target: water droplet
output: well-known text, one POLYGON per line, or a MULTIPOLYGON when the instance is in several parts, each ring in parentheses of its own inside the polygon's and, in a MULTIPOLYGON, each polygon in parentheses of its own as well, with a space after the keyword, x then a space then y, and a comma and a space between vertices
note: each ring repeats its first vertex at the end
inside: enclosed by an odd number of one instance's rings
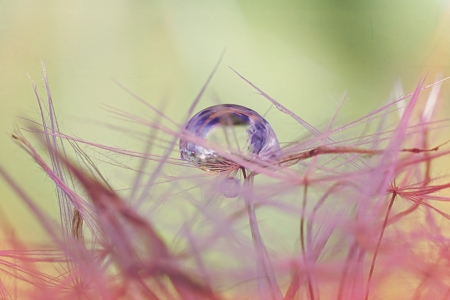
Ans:
MULTIPOLYGON (((265 160, 273 158, 280 153, 280 147, 276 135, 268 122, 256 112, 248 108, 239 105, 229 104, 210 106, 196 114, 186 123, 185 130, 194 136, 204 139, 219 146, 227 152, 242 157, 250 157, 253 159, 265 160)), ((228 159, 223 157, 215 151, 189 141, 185 138, 181 138, 179 145, 181 159, 189 162, 195 166, 207 171, 214 172, 220 172, 237 168, 240 166, 228 159)))
POLYGON ((223 196, 227 198, 234 198, 238 196, 240 194, 241 190, 241 184, 239 179, 235 177, 227 177, 220 182, 220 190, 223 196))

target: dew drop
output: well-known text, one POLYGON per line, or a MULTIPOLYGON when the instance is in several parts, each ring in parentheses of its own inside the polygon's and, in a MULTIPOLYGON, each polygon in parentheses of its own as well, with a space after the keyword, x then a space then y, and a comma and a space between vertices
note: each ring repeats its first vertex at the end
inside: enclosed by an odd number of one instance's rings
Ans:
MULTIPOLYGON (((280 153, 280 146, 275 133, 268 122, 256 112, 248 108, 239 105, 229 104, 222 104, 209 107, 195 114, 187 123, 184 130, 196 137, 206 140, 220 147, 230 154, 262 160, 272 159, 280 153)), ((195 166, 210 172, 220 172, 229 170, 237 167, 237 164, 221 155, 212 149, 208 149, 191 141, 186 137, 181 137, 179 145, 181 159, 189 162, 195 166)))
POLYGON ((223 196, 227 198, 235 198, 240 195, 241 189, 241 184, 239 179, 235 177, 227 177, 220 182, 220 190, 223 196))

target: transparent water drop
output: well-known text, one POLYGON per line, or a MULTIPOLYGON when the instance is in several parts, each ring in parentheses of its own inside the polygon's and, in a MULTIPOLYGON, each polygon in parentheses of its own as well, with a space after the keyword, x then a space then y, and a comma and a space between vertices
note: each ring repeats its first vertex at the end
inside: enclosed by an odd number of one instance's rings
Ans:
POLYGON ((220 190, 222 195, 227 198, 235 198, 240 195, 241 189, 241 183, 239 179, 235 177, 227 177, 220 182, 220 190))
MULTIPOLYGON (((237 155, 241 157, 250 157, 253 159, 265 160, 275 158, 280 152, 280 146, 275 133, 268 122, 256 112, 243 106, 231 104, 224 104, 209 107, 195 114, 186 124, 185 130, 195 136, 213 143, 229 153, 237 155)), ((221 155, 215 151, 189 141, 185 138, 181 138, 179 145, 181 159, 189 162, 195 166, 207 171, 214 172, 220 172, 236 168, 237 164, 221 155)))

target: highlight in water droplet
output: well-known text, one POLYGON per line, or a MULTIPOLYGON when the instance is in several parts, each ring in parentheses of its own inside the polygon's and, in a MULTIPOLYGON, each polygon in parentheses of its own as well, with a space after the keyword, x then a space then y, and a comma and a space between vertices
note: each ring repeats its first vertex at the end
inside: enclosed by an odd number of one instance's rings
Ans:
MULTIPOLYGON (((185 131, 195 136, 206 140, 220 147, 229 153, 241 157, 249 157, 255 160, 265 160, 275 158, 280 152, 280 146, 275 133, 268 122, 256 112, 243 106, 231 104, 224 104, 209 107, 199 112, 188 121, 185 127, 185 131)), ((215 151, 189 141, 185 138, 181 138, 179 145, 181 159, 189 162, 195 166, 207 171, 214 172, 220 172, 240 167, 236 163, 222 156, 215 151)))

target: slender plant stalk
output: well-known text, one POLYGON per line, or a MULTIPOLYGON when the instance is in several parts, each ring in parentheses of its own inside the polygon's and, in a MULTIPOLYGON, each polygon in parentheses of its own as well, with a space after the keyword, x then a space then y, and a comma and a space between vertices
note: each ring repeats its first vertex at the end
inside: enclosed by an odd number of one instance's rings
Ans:
POLYGON ((383 237, 384 233, 386 229, 390 213, 395 199, 397 195, 398 194, 394 191, 393 190, 392 194, 387 210, 383 223, 381 231, 378 240, 372 260, 368 276, 366 291, 364 300, 368 300, 370 291, 370 286, 374 271, 377 258, 379 250, 383 237))
POLYGON ((243 196, 246 207, 249 220, 249 224, 253 242, 256 258, 257 278, 258 288, 261 299, 266 299, 281 300, 283 297, 280 289, 277 283, 275 274, 266 248, 260 233, 253 199, 253 185, 255 173, 251 173, 247 176, 246 170, 242 167, 241 169, 244 179, 244 196, 243 196), (267 293, 270 293, 270 298, 267 297, 267 293))

